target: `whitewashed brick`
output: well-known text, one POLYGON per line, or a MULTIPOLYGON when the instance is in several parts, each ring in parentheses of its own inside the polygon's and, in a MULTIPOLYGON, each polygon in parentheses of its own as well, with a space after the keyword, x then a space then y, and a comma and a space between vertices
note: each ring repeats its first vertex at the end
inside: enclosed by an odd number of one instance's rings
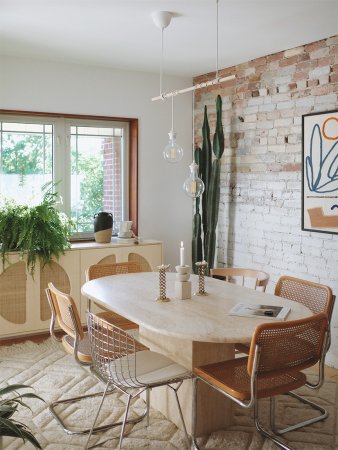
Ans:
POLYGON ((278 110, 285 109, 290 109, 295 107, 295 102, 293 101, 284 101, 286 102, 282 102, 277 104, 277 108, 278 110))
POLYGON ((319 76, 325 75, 330 73, 330 67, 329 65, 327 66, 318 67, 309 72, 309 79, 318 79, 319 76))
POLYGON ((318 104, 335 104, 337 101, 337 94, 333 93, 331 94, 324 95, 320 96, 317 96, 315 99, 315 103, 318 104))
POLYGON ((287 58, 298 55, 302 54, 304 51, 304 47, 302 46, 298 47, 297 47, 287 50, 285 50, 284 54, 285 58, 287 58))

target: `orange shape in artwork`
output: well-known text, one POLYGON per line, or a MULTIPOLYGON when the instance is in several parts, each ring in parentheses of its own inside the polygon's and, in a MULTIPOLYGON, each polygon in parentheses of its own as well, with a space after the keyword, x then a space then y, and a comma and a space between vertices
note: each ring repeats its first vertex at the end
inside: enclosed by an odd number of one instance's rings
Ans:
POLYGON ((338 134, 335 136, 331 137, 326 134, 325 129, 326 125, 328 121, 333 120, 337 122, 337 126, 338 124, 338 119, 334 117, 328 117, 324 122, 322 128, 322 133, 325 138, 329 140, 337 140, 338 138, 338 134))

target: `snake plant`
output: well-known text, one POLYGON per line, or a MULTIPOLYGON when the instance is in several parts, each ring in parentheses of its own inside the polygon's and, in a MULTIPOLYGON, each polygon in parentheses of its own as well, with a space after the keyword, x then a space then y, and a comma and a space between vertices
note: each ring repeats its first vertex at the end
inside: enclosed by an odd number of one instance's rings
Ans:
POLYGON ((30 429, 24 424, 16 420, 12 417, 17 411, 19 406, 31 409, 24 401, 24 399, 31 398, 37 399, 44 401, 42 398, 33 393, 28 392, 20 394, 16 391, 23 389, 30 388, 30 386, 19 384, 13 384, 15 385, 10 385, 0 388, 0 438, 3 436, 17 437, 22 439, 24 443, 27 441, 31 443, 35 448, 41 449, 42 448, 39 443, 33 435, 30 429))
POLYGON ((213 140, 213 144, 211 147, 210 132, 206 105, 204 108, 204 119, 202 129, 203 142, 202 149, 198 148, 195 151, 195 161, 199 166, 199 173, 205 185, 205 190, 202 196, 202 221, 200 213, 200 199, 196 198, 193 230, 192 251, 192 259, 195 270, 195 262, 205 259, 208 263, 208 269, 213 268, 214 264, 216 244, 216 229, 218 220, 218 216, 220 195, 220 180, 221 160, 224 150, 224 136, 222 122, 222 100, 219 94, 216 100, 216 126, 213 140), (204 259, 202 253, 202 247, 204 254, 204 259))

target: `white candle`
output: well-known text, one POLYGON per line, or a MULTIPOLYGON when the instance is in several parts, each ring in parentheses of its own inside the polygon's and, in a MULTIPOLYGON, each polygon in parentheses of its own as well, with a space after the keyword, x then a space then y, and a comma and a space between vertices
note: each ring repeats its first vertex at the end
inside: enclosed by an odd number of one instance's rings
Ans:
POLYGON ((185 258, 184 249, 184 245, 183 241, 181 241, 180 254, 180 266, 184 266, 185 264, 185 258))

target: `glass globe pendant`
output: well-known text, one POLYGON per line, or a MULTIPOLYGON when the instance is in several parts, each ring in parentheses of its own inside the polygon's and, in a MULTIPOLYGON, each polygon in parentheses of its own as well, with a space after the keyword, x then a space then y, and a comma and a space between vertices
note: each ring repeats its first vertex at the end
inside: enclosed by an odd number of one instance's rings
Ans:
POLYGON ((183 151, 182 147, 179 146, 176 141, 176 134, 172 129, 168 134, 169 138, 169 142, 167 146, 165 148, 163 152, 163 155, 166 161, 173 163, 179 162, 183 157, 183 151))
POLYGON ((173 100, 174 96, 172 96, 172 125, 171 130, 168 134, 169 138, 169 142, 165 148, 163 152, 164 159, 168 162, 172 163, 176 163, 180 161, 183 157, 183 150, 181 146, 177 144, 176 139, 176 133, 174 130, 174 107, 173 100))
POLYGON ((191 165, 189 166, 190 172, 190 176, 185 181, 183 185, 183 188, 185 192, 189 197, 194 198, 200 197, 204 191, 205 187, 204 183, 203 182, 198 176, 198 165, 193 161, 191 165))

